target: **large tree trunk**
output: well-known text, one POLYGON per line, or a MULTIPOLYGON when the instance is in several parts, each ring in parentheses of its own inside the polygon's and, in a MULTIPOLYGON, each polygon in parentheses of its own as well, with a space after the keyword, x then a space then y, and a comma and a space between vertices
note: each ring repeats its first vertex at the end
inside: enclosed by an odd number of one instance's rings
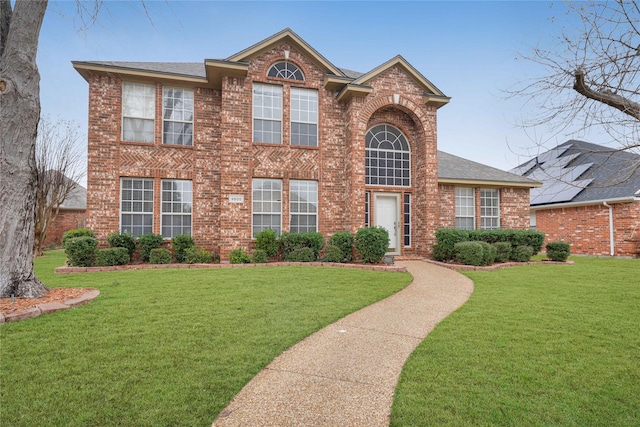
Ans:
POLYGON ((33 251, 37 177, 35 159, 35 147, 38 123, 40 114, 39 87, 40 78, 36 64, 38 40, 48 1, 17 0, 12 14, 10 0, 1 0, 0 32, 2 39, 0 43, 0 104, 1 108, 0 131, 1 144, 0 189, 0 297, 7 297, 13 294, 18 297, 32 298, 43 296, 43 291, 47 289, 35 276, 33 265, 33 251))

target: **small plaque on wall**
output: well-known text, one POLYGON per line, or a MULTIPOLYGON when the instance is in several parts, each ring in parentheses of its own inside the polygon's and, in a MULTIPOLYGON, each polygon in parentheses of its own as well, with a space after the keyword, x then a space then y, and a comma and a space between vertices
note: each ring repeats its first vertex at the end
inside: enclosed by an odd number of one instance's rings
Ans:
POLYGON ((244 195, 243 195, 231 194, 233 195, 229 195, 229 203, 236 203, 240 204, 244 203, 244 195))

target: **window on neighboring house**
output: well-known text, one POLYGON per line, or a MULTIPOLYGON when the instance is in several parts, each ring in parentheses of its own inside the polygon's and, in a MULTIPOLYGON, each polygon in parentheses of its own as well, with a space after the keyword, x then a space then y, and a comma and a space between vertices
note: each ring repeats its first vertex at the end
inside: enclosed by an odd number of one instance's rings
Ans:
POLYGON ((162 180, 161 185, 162 189, 161 218, 161 224, 162 236, 168 239, 180 234, 191 234, 192 228, 192 182, 185 180, 162 180))
POLYGON ((262 231, 268 229, 275 231, 277 235, 281 235, 282 223, 281 219, 282 215, 282 181, 277 179, 253 179, 252 199, 253 211, 253 225, 252 230, 253 236, 262 231))
POLYGON ((253 86, 253 141, 267 143, 282 143, 282 87, 255 83, 253 86))
POLYGON ((471 230, 475 229, 475 188, 456 187, 455 201, 456 217, 456 229, 464 229, 471 230))
POLYGON ((194 97, 192 89, 165 87, 163 89, 163 143, 167 144, 182 145, 189 146, 193 145, 193 119, 194 97))
POLYGON ((536 221, 536 211, 530 211, 530 229, 532 230, 536 230, 537 226, 536 221))
POLYGON ((126 178, 122 178, 120 195, 121 203, 121 210, 120 232, 123 233, 127 232, 137 237, 149 233, 153 233, 153 202, 154 192, 152 179, 126 178))
POLYGON ((270 77, 289 79, 303 81, 305 80, 302 72, 295 64, 288 62, 279 62, 271 66, 267 74, 270 77))
POLYGON ((500 214, 499 191, 498 189, 482 189, 480 190, 481 228, 484 229, 496 229, 500 228, 500 214))
POLYGON ((316 181, 290 180, 290 232, 294 233, 307 232, 316 232, 318 228, 317 214, 318 210, 318 186, 316 181))
POLYGON ((127 141, 154 143, 154 137, 155 99, 155 87, 151 84, 124 82, 123 86, 122 107, 122 140, 127 141))
POLYGON ((410 186, 410 152, 408 143, 405 137, 400 130, 390 125, 382 124, 373 127, 366 133, 366 184, 372 185, 395 186, 410 186))
POLYGON ((404 216, 404 247, 411 247, 411 194, 404 194, 403 212, 404 216))
POLYGON ((314 147, 318 145, 318 92, 314 90, 297 88, 291 88, 290 118, 291 122, 291 145, 306 146, 312 146, 314 147))

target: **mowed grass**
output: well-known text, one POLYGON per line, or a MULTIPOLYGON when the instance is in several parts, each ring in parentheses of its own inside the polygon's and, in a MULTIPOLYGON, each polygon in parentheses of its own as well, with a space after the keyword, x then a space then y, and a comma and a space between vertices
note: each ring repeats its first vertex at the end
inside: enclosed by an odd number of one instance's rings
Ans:
POLYGON ((198 270, 155 270, 65 275, 53 275, 53 268, 64 264, 63 252, 51 252, 35 261, 37 274, 48 285, 54 287, 96 287, 101 295, 88 305, 0 326, 0 425, 10 426, 207 426, 249 380, 284 350, 331 322, 400 290, 411 281, 410 274, 313 267, 266 267, 198 270))
POLYGON ((572 257, 574 266, 528 266, 489 272, 466 272, 475 284, 475 291, 464 306, 441 323, 413 353, 404 368, 396 391, 391 421, 393 426, 640 426, 640 260, 572 257))

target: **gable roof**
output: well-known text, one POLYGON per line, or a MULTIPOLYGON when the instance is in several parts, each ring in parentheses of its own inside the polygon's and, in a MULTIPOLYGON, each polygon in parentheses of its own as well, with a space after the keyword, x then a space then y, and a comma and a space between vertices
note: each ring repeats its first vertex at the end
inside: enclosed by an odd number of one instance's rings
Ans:
POLYGON ((438 151, 438 183, 477 185, 491 185, 513 187, 524 187, 528 188, 541 187, 541 183, 519 175, 508 172, 479 163, 456 156, 442 151, 438 151))
POLYGON ((514 173, 542 181, 544 187, 531 193, 531 207, 567 204, 582 204, 599 203, 604 201, 637 199, 640 195, 640 155, 578 140, 570 140, 512 169, 514 173))

